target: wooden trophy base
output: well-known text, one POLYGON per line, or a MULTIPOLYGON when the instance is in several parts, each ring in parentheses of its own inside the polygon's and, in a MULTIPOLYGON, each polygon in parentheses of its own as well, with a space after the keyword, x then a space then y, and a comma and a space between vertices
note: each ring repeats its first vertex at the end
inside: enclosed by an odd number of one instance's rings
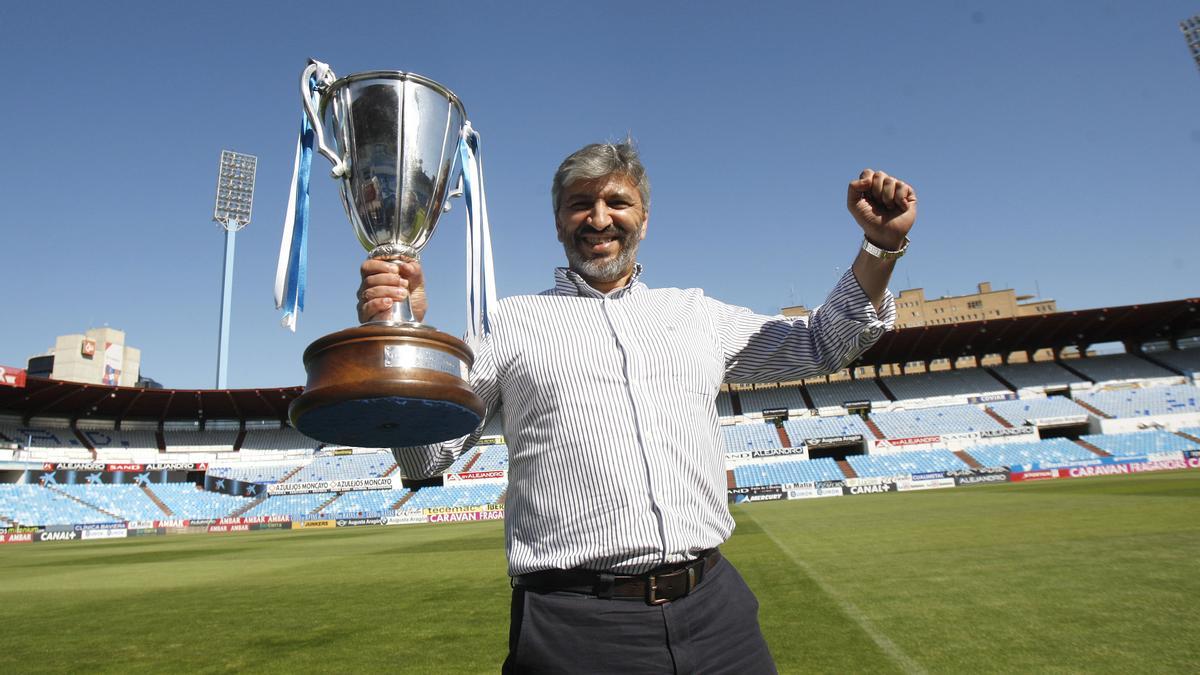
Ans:
POLYGON ((303 393, 290 404, 289 416, 296 429, 310 438, 332 445, 370 448, 415 446, 439 442, 467 435, 477 427, 485 413, 485 405, 468 385, 468 373, 474 357, 465 342, 428 326, 378 323, 343 330, 315 340, 305 351, 303 359, 308 379, 303 393))

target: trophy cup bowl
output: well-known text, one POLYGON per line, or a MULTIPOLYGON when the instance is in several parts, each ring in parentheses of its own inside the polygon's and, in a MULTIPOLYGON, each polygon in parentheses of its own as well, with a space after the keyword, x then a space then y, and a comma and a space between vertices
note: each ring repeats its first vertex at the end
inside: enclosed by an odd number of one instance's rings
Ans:
MULTIPOLYGON (((332 161, 345 210, 368 257, 393 261, 416 261, 445 209, 462 127, 466 119, 463 104, 448 88, 418 75, 396 71, 364 72, 337 79, 327 70, 325 82, 318 82, 321 123, 307 94, 312 64, 302 77, 302 96, 322 154, 332 161), (326 145, 325 136, 333 136, 336 152, 326 145)), ((408 301, 394 304, 389 321, 374 321, 325 336, 311 343, 302 356, 308 378, 303 393, 290 404, 289 415, 294 427, 306 436, 330 444, 360 447, 392 447, 430 444, 466 435, 476 428, 485 414, 485 406, 467 382, 474 355, 463 341, 415 320, 408 301)))

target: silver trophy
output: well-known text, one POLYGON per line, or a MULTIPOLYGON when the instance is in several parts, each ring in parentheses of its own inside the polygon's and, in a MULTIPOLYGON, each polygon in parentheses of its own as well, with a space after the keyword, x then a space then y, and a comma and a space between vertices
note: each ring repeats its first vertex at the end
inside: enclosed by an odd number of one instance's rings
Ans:
MULTIPOLYGON (((371 258, 396 261, 419 261, 420 251, 428 242, 442 213, 449 210, 450 189, 466 114, 460 99, 447 88, 420 75, 396 71, 371 71, 338 78, 327 67, 312 60, 301 76, 302 101, 315 133, 317 150, 333 163, 332 176, 339 180, 341 197, 354 231, 371 258), (313 77, 319 97, 319 112, 309 96, 313 77)), ((320 338, 305 350, 304 361, 308 378, 304 392, 290 405, 290 417, 298 430, 325 443, 363 447, 389 447, 425 444, 465 435, 479 425, 485 405, 471 390, 466 379, 474 357, 464 342, 415 320, 408 299, 393 306, 390 321, 368 323, 320 338)))

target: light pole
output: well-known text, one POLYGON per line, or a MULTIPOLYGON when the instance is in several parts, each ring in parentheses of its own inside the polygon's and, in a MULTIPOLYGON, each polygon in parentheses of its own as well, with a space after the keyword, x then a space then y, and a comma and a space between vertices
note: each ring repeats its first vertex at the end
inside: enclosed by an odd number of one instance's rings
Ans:
POLYGON ((236 233, 250 222, 251 217, 257 160, 255 156, 222 150, 219 168, 213 218, 225 232, 225 240, 221 311, 219 323, 216 388, 223 390, 226 386, 231 301, 233 282, 233 267, 236 233))
POLYGON ((1193 58, 1200 69, 1200 15, 1197 15, 1180 22, 1180 27, 1188 44, 1189 49, 1193 58))

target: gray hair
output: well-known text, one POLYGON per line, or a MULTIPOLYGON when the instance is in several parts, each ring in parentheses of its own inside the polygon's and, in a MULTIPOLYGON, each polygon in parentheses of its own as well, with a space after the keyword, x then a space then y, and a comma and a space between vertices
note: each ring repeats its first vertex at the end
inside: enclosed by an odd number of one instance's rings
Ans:
POLYGON ((580 180, 589 181, 615 174, 621 174, 630 178, 637 186, 644 208, 648 209, 650 202, 650 184, 644 167, 632 139, 628 138, 620 143, 589 144, 568 156, 560 165, 554 176, 552 184, 552 208, 556 214, 562 192, 566 186, 580 180))

